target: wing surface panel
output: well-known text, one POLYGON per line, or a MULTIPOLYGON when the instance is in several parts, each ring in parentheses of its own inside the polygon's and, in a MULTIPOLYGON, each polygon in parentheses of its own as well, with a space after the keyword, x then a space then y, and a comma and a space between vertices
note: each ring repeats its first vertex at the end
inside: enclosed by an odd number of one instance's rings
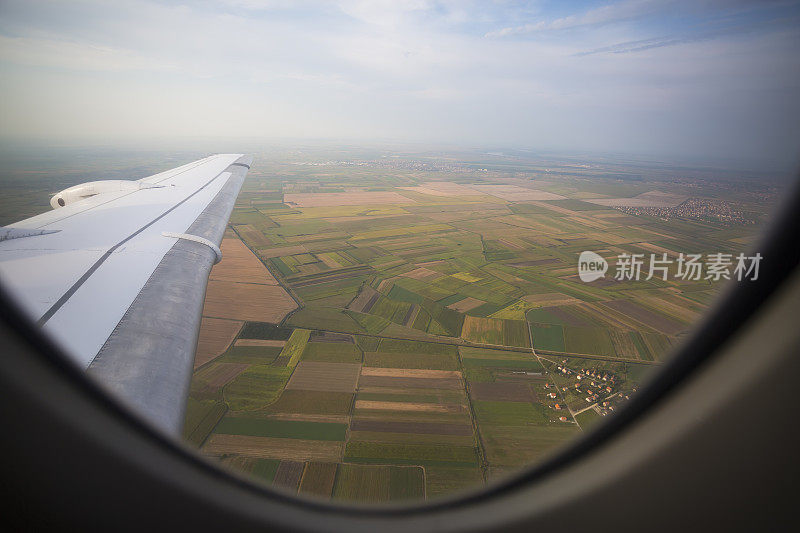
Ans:
MULTIPOLYGON (((179 433, 182 427, 194 360, 208 275, 217 255, 207 244, 181 239, 168 251, 89 366, 87 372, 109 387, 117 396, 123 398, 156 425, 173 434, 179 433)), ((227 169, 232 174, 224 186, 186 232, 216 243, 220 242, 251 159, 244 157, 227 169)))
MULTIPOLYGON (((162 233, 187 233, 212 203, 222 204, 223 221, 219 215, 203 236, 218 244, 250 160, 239 154, 220 154, 139 180, 154 186, 133 191, 102 193, 12 225, 13 228, 32 230, 55 230, 50 233, 0 241, 0 278, 32 319, 40 323, 81 367, 87 368, 110 337, 170 250, 188 246, 162 233)), ((207 278, 208 273, 204 261, 200 261, 195 269, 207 278)), ((193 242, 194 252, 205 256, 204 245, 193 242)), ((205 290, 204 280, 197 289, 203 295, 205 290)))

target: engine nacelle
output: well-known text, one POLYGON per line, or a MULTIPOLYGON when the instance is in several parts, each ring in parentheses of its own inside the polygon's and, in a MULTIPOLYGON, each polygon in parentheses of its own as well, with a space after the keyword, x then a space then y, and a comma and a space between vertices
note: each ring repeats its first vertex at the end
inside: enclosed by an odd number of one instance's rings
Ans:
POLYGON ((131 192, 153 187, 152 185, 143 183, 137 181, 121 180, 103 180, 80 184, 66 189, 56 194, 51 198, 50 205, 55 209, 69 205, 78 201, 86 199, 99 194, 114 192, 131 192))

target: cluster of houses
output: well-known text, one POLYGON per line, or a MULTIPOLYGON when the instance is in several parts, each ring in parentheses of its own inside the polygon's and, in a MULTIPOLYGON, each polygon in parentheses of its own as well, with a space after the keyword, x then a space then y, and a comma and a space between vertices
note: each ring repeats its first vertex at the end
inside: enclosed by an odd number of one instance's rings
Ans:
POLYGON ((699 198, 690 198, 674 207, 663 207, 643 206, 639 207, 619 206, 615 208, 630 215, 648 215, 667 221, 673 218, 687 218, 703 220, 710 220, 727 225, 741 224, 745 225, 757 223, 752 215, 722 200, 718 200, 699 198))
MULTIPOLYGON (((597 404, 597 410, 602 415, 606 415, 615 410, 615 405, 620 400, 629 398, 629 396, 621 393, 616 394, 619 383, 619 377, 610 371, 582 368, 578 371, 567 366, 563 360, 556 368, 558 373, 568 377, 574 377, 575 381, 571 385, 562 387, 560 392, 573 392, 583 398, 588 405, 597 404)), ((550 391, 546 395, 548 399, 559 400, 559 395, 555 386, 548 383, 543 386, 550 391)), ((567 410, 567 405, 562 401, 555 401, 552 405, 555 410, 567 410)), ((568 422, 567 416, 560 416, 559 420, 568 422)))
POLYGON ((582 368, 577 374, 574 389, 580 395, 586 394, 585 401, 589 404, 597 403, 601 397, 605 397, 614 393, 617 382, 616 376, 607 372, 599 372, 582 368))

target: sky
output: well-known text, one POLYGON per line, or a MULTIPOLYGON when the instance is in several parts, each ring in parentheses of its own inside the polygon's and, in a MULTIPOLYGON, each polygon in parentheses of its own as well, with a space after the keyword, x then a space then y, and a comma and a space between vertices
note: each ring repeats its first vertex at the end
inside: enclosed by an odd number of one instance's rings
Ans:
POLYGON ((743 158, 780 166, 796 164, 800 149, 800 2, 713 0, 540 1, 396 0, 310 2, 301 0, 229 0, 220 2, 0 0, 0 141, 41 140, 69 142, 166 142, 173 139, 327 140, 353 142, 397 142, 643 154, 673 157, 743 158))

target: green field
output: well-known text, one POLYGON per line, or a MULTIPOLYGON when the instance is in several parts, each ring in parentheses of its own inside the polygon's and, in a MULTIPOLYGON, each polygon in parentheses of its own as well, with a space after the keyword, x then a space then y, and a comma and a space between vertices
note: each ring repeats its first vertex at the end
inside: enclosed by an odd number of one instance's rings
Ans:
POLYGON ((564 331, 562 326, 558 325, 536 324, 531 324, 531 334, 533 338, 534 348, 551 351, 562 352, 566 351, 565 346, 564 331))
POLYGON ((595 410, 589 409, 579 414, 575 417, 578 424, 584 429, 588 428, 592 426, 601 420, 601 418, 595 410))
POLYGON ((548 423, 549 417, 545 408, 538 404, 533 404, 522 402, 478 401, 473 401, 475 414, 479 424, 503 426, 524 426, 535 424, 548 423))
POLYGON ((402 464, 437 465, 468 466, 476 464, 476 455, 474 447, 462 446, 428 445, 418 444, 383 444, 367 442, 349 442, 346 448, 345 459, 350 462, 365 463, 380 463, 388 461, 402 464))
POLYGON ((492 465, 520 467, 543 459, 555 451, 566 442, 579 436, 581 432, 574 424, 565 424, 558 426, 497 427, 488 426, 483 433, 486 455, 492 465))
POLYGON ((227 410, 227 406, 225 403, 216 401, 200 401, 190 397, 188 401, 187 414, 183 430, 183 438, 193 445, 198 446, 202 445, 208 436, 214 429, 225 414, 227 410))
POLYGON ((394 467, 390 470, 389 491, 389 501, 417 500, 424 497, 424 473, 422 469, 417 467, 409 467, 405 468, 399 467, 394 467))
POLYGON ((266 346, 231 346, 216 362, 244 363, 251 364, 268 364, 273 362, 281 353, 281 348, 266 346))
POLYGON ((435 466, 426 466, 426 490, 428 498, 434 498, 438 496, 450 496, 456 493, 471 489, 475 489, 483 484, 484 479, 480 468, 459 468, 435 466))
POLYGON ((283 328, 270 323, 254 322, 246 322, 239 335, 240 338, 247 339, 280 340, 288 340, 293 330, 287 328, 283 328))
POLYGON ((278 413, 296 413, 326 415, 332 415, 347 414, 352 406, 353 395, 348 393, 316 391, 284 390, 273 404, 269 406, 269 412, 278 413))
POLYGON ((277 471, 280 461, 273 459, 259 459, 253 467, 251 473, 256 477, 266 482, 271 483, 273 480, 277 471))
POLYGON ((574 327, 569 326, 564 328, 564 340, 565 350, 570 353, 605 355, 612 356, 616 354, 612 343, 607 331, 601 328, 596 328, 574 327))
POLYGON ((305 307, 289 317, 287 324, 291 326, 309 329, 323 330, 347 333, 367 333, 366 329, 362 327, 342 310, 324 307, 305 307))
POLYGON ((542 365, 535 359, 526 360, 512 359, 501 359, 493 358, 489 359, 477 358, 464 358, 464 364, 465 368, 480 367, 503 368, 517 370, 522 370, 534 372, 538 372, 543 370, 542 365))
POLYGON ((313 342, 306 345, 301 360, 308 361, 335 362, 349 363, 361 362, 361 352, 356 345, 347 343, 321 342, 313 342))
POLYGON ((264 408, 273 402, 281 395, 291 373, 290 369, 256 365, 250 367, 223 388, 224 398, 232 411, 244 411, 264 408))
POLYGON ((338 468, 334 490, 334 498, 344 500, 364 503, 369 502, 375 503, 411 499, 417 499, 423 496, 425 491, 424 474, 421 468, 415 467, 389 466, 375 466, 355 464, 341 464, 338 468))
POLYGON ((457 355, 457 347, 443 344, 384 338, 379 345, 379 351, 392 354, 403 354, 412 353, 449 356, 448 355, 457 355))

